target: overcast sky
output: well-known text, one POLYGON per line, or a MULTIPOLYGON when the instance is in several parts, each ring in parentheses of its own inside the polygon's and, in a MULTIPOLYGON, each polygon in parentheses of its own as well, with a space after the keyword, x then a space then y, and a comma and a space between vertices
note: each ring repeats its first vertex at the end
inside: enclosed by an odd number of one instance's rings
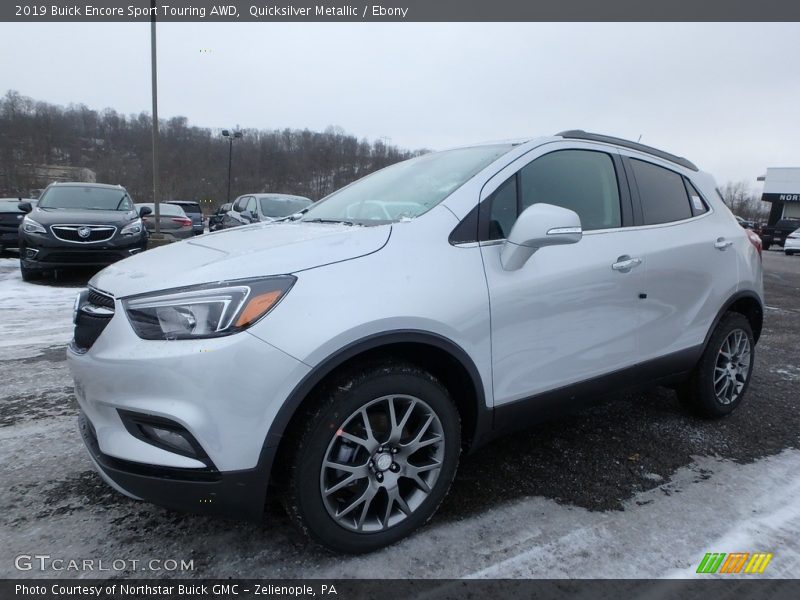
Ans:
MULTIPOLYGON (((550 134, 569 128, 581 128, 640 141, 688 157, 722 182, 745 180, 757 189, 755 178, 769 166, 800 166, 800 24, 328 24, 244 24, 188 23, 159 25, 159 116, 187 116, 192 124, 211 127, 306 128, 321 130, 332 124, 363 138, 387 137, 401 147, 435 149, 478 141, 550 134)), ((0 94, 11 88, 33 98, 59 104, 83 103, 94 109, 110 107, 127 114, 150 110, 149 24, 0 24, 0 29, 0 94)))

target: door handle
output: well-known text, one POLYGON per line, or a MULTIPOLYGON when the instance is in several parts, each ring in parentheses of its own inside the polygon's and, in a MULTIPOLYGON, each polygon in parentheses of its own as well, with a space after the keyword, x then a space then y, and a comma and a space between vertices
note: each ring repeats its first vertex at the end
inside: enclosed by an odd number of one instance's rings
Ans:
POLYGON ((716 239, 716 241, 714 245, 716 249, 723 251, 729 247, 733 245, 733 242, 726 239, 722 237, 716 239))
POLYGON ((640 265, 643 261, 639 258, 632 258, 628 255, 623 255, 618 258, 616 262, 612 264, 611 268, 616 271, 626 273, 630 271, 634 268, 640 265))

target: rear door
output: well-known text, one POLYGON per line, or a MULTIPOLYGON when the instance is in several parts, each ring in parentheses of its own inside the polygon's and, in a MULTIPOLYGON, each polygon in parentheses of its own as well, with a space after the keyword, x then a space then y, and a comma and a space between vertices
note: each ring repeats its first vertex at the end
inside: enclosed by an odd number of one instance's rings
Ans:
POLYGON ((737 259, 733 246, 744 232, 729 216, 714 213, 712 206, 692 182, 669 163, 623 151, 623 159, 634 196, 638 201, 642 223, 638 228, 646 241, 647 253, 644 270, 646 299, 643 303, 640 350, 642 361, 674 355, 679 362, 686 350, 698 348, 725 300, 736 292, 738 280, 737 259))

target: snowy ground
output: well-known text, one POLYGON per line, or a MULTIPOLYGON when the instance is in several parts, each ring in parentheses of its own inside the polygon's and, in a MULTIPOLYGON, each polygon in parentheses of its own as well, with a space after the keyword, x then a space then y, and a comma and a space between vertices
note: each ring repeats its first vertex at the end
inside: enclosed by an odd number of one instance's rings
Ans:
MULTIPOLYGON (((75 402, 64 358, 74 295, 86 277, 29 285, 20 281, 14 258, 0 258, 0 544, 0 577, 77 576, 81 574, 14 570, 14 557, 20 554, 50 554, 53 558, 134 559, 168 558, 194 560, 194 571, 174 576, 229 577, 421 577, 444 578, 467 577, 605 577, 610 578, 691 577, 705 552, 770 552, 775 555, 763 576, 796 577, 800 572, 800 420, 798 385, 800 377, 800 258, 765 252, 768 313, 748 402, 726 420, 711 422, 694 420, 678 410, 672 392, 662 389, 616 397, 611 403, 497 442, 463 461, 452 492, 431 524, 413 537, 393 547, 364 557, 334 557, 309 545, 291 529, 278 508, 271 506, 263 527, 176 513, 125 498, 109 489, 92 470, 75 429, 75 402)), ((161 573, 140 572, 138 576, 165 576, 161 573)))

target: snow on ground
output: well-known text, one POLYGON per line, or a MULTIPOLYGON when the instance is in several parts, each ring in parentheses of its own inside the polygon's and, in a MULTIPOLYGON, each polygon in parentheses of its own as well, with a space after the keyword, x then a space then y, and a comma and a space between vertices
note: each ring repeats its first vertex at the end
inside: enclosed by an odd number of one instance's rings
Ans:
POLYGON ((28 283, 22 281, 19 271, 19 260, 15 258, 0 258, 0 355, 3 359, 22 358, 37 354, 36 346, 48 346, 58 344, 65 344, 72 338, 72 308, 75 297, 81 288, 71 284, 63 286, 51 281, 28 283))

